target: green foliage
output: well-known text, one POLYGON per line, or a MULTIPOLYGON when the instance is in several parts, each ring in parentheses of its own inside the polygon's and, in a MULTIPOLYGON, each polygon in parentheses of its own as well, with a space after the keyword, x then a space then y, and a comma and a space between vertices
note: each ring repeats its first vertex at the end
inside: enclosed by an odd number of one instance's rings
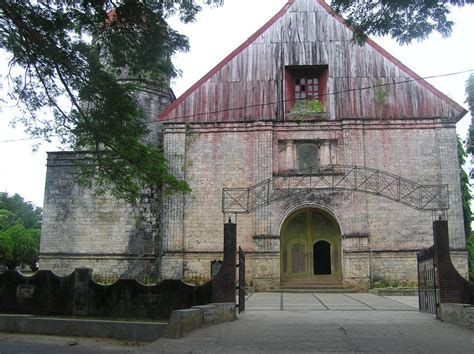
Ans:
MULTIPOLYGON (((466 97, 466 102, 468 105, 471 115, 471 122, 469 126, 468 135, 467 139, 465 143, 466 151, 471 160, 474 160, 474 74, 470 74, 470 75, 465 85, 466 97)), ((469 257, 469 275, 471 280, 474 281, 474 232, 470 230, 466 235, 467 239, 467 246, 469 257)), ((472 221, 472 212, 470 215, 469 225, 472 221)), ((470 174, 473 175, 474 173, 471 166, 470 174)), ((463 207, 465 206, 465 202, 463 198, 463 207)), ((461 179, 461 186, 462 188, 463 179, 461 179)), ((466 214, 464 214, 465 220, 466 223, 466 214)), ((465 193, 462 189, 463 197, 465 193)), ((466 158, 467 154, 463 157, 466 158)))
POLYGON ((471 113, 471 123, 469 127, 468 136, 466 143, 466 152, 472 156, 474 153, 474 123, 473 125, 474 117, 474 73, 471 73, 465 85, 466 99, 466 103, 468 104, 469 110, 471 113))
POLYGON ((0 232, 0 261, 4 262, 4 263, 8 264, 12 263, 13 257, 13 242, 10 236, 0 232))
POLYGON ((458 135, 457 138, 457 144, 459 167, 460 184, 463 210, 464 224, 464 228, 466 239, 468 238, 471 233, 471 228, 472 214, 470 205, 472 198, 470 190, 470 186, 469 177, 463 167, 466 161, 467 154, 463 147, 463 143, 458 135))
POLYGON ((417 283, 415 281, 397 280, 381 279, 373 282, 373 288, 415 288, 417 287, 417 283))
POLYGON ((37 261, 39 253, 39 249, 36 238, 36 234, 27 231, 23 225, 18 224, 11 227, 2 233, 5 238, 9 238, 13 245, 12 259, 10 261, 6 259, 4 261, 8 264, 15 264, 13 265, 25 264, 32 265, 37 261))
POLYGON ((92 278, 92 280, 98 284, 105 285, 110 285, 116 282, 120 279, 119 275, 115 274, 101 273, 93 273, 92 278))
POLYGON ((0 231, 5 230, 16 224, 21 224, 27 229, 39 229, 41 226, 42 209, 33 205, 31 202, 25 202, 23 198, 18 194, 11 196, 4 192, 0 192, 0 231))
MULTIPOLYGON (((187 39, 168 26, 166 18, 176 13, 184 23, 192 21, 201 8, 195 1, 152 1, 125 0, 116 2, 94 1, 41 1, 37 2, 19 1, 0 1, 0 46, 13 56, 9 65, 24 68, 22 74, 11 78, 13 89, 9 94, 12 98, 21 102, 23 111, 17 121, 24 123, 32 136, 47 139, 59 134, 61 141, 73 149, 91 151, 79 164, 78 180, 86 187, 95 186, 100 193, 110 189, 114 195, 135 204, 143 187, 162 186, 168 191, 189 191, 186 182, 177 180, 169 171, 162 151, 155 146, 144 142, 148 129, 142 112, 138 107, 136 97, 139 92, 146 92, 151 95, 159 95, 167 90, 169 79, 178 75, 170 59, 175 52, 189 49, 187 39), (54 115, 53 119, 45 118, 48 108, 53 108, 54 115)), ((206 0, 201 3, 220 5, 223 0, 206 0)))
POLYGON ((354 31, 354 40, 359 43, 364 43, 368 35, 373 35, 380 36, 389 35, 401 44, 411 43, 414 39, 421 40, 426 38, 434 31, 438 32, 445 37, 449 36, 452 32, 453 22, 447 18, 450 13, 453 6, 463 6, 469 4, 474 4, 474 0, 459 0, 437 1, 415 0, 411 1, 401 0, 392 0, 382 1, 372 0, 364 1, 342 0, 332 0, 331 5, 335 12, 344 15, 347 23, 353 27, 354 31))
POLYGON ((146 274, 141 276, 136 277, 136 280, 142 284, 144 285, 151 286, 158 284, 161 282, 161 279, 158 277, 146 274))
POLYGON ((12 266, 22 264, 26 264, 32 266, 36 263, 39 254, 41 218, 42 209, 35 206, 30 202, 25 202, 23 198, 17 194, 10 196, 6 193, 0 193, 0 261, 12 266))
POLYGON ((316 99, 312 99, 310 100, 299 100, 295 102, 293 107, 291 111, 291 113, 299 115, 301 114, 302 115, 310 113, 323 113, 325 109, 324 104, 320 101, 316 99))
POLYGON ((14 213, 8 210, 2 209, 0 209, 0 232, 9 228, 15 224, 16 222, 16 218, 14 213))
POLYGON ((474 231, 471 231, 467 242, 467 246, 469 259, 469 279, 474 282, 474 231))
POLYGON ((381 104, 385 103, 386 98, 388 94, 388 93, 386 90, 382 89, 377 89, 375 93, 375 99, 376 103, 381 104))

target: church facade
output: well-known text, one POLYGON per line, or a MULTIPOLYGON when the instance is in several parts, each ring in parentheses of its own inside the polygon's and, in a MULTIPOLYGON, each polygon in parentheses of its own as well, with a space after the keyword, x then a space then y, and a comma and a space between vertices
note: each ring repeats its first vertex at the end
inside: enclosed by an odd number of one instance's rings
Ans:
POLYGON ((376 280, 416 282, 416 252, 432 244, 432 210, 422 208, 438 197, 432 194, 423 195, 421 186, 447 186, 446 197, 452 259, 461 274, 467 274, 467 260, 459 180, 455 124, 467 112, 370 40, 362 46, 352 43, 352 30, 321 0, 290 0, 279 13, 180 97, 170 103, 157 117, 162 133, 160 140, 173 173, 188 182, 192 190, 189 194, 145 199, 139 209, 108 197, 97 198, 75 186, 61 162, 68 155, 50 154, 44 211, 45 216, 41 245, 41 266, 64 272, 77 266, 108 267, 125 274, 149 270, 164 278, 209 277, 211 261, 222 257, 223 225, 230 217, 237 225, 237 242, 247 254, 247 276, 256 288, 339 285, 365 289, 376 280), (284 188, 285 197, 271 198, 281 186, 278 181, 291 181, 290 175, 300 183, 284 188), (339 178, 350 175, 352 190, 335 187, 339 178), (308 188, 308 179, 319 182, 318 188, 308 188), (405 202, 417 198, 418 208, 405 202), (395 193, 393 198, 383 198, 388 190, 395 193), (380 193, 366 193, 373 187, 380 193), (229 198, 224 189, 235 193, 229 198), (405 182, 413 188, 404 191, 405 182), (325 180, 328 188, 320 188, 325 180))

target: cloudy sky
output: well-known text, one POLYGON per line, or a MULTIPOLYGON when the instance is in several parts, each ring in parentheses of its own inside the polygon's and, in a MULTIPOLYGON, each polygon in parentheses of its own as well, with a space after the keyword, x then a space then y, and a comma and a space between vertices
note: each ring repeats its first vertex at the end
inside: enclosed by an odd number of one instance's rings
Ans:
MULTIPOLYGON (((176 65, 182 72, 182 77, 173 81, 173 88, 177 97, 204 75, 223 58, 243 42, 286 4, 287 0, 224 0, 225 5, 220 8, 206 9, 199 14, 195 23, 184 25, 172 20, 173 27, 190 38, 191 51, 177 55, 174 59, 176 65)), ((472 35, 474 31, 474 6, 468 6, 453 10, 452 19, 456 24, 452 35, 446 39, 435 33, 425 41, 401 47, 393 40, 386 38, 375 38, 376 42, 419 75, 423 77, 454 73, 474 69, 474 46, 472 46, 472 35)), ((10 194, 19 193, 27 200, 39 206, 43 205, 46 155, 46 151, 61 150, 56 144, 42 144, 37 152, 32 152, 32 145, 36 142, 29 139, 20 126, 13 130, 8 123, 17 112, 11 103, 0 103, 0 190, 10 194)), ((469 73, 428 80, 433 85, 465 107, 464 85, 469 73)), ((457 127, 461 136, 465 137, 470 118, 467 114, 457 127)), ((0 74, 5 78, 7 71, 7 61, 4 53, 0 53, 0 74)), ((4 80, 1 96, 5 97, 8 86, 4 80)))

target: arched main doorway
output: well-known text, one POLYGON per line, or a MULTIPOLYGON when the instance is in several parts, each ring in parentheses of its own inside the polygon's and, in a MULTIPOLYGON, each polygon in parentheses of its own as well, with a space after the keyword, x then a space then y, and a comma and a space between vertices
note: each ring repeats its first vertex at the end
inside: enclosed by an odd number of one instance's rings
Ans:
POLYGON ((296 211, 287 217, 283 224, 281 231, 280 253, 281 261, 281 282, 283 286, 291 283, 300 282, 316 284, 319 283, 333 283, 341 282, 341 234, 337 223, 332 216, 321 210, 313 208, 304 208, 296 211))

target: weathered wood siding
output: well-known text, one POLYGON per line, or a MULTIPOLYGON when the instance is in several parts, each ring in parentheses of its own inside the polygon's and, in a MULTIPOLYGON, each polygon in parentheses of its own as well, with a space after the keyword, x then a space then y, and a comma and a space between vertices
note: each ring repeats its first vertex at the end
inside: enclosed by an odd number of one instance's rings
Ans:
POLYGON ((464 112, 461 107, 426 83, 371 41, 361 47, 351 42, 352 31, 342 23, 340 18, 331 15, 322 0, 294 0, 244 44, 235 51, 161 114, 160 119, 190 122, 284 120, 284 106, 282 102, 285 97, 283 78, 286 65, 329 65, 327 108, 332 119, 349 118, 410 118, 437 117, 456 118, 464 112), (373 85, 396 84, 374 88, 373 85))

